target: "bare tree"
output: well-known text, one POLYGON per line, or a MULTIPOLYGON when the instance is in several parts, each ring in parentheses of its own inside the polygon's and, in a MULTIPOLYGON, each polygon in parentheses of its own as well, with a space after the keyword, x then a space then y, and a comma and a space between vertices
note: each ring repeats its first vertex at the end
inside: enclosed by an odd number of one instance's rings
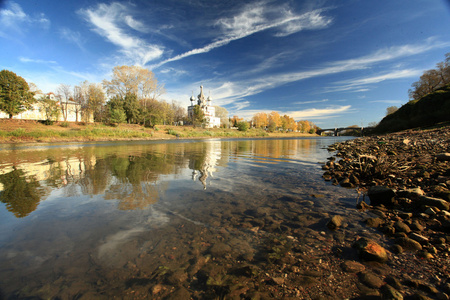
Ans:
POLYGON ((113 70, 112 78, 110 81, 106 80, 103 81, 103 85, 109 97, 118 96, 124 99, 129 94, 135 94, 140 99, 148 98, 152 99, 156 99, 162 95, 165 91, 163 86, 158 84, 158 82, 152 71, 138 66, 116 66, 113 70))
POLYGON ((61 111, 62 112, 64 121, 67 121, 68 115, 68 103, 70 99, 72 96, 71 86, 67 84, 60 84, 57 90, 58 95, 57 95, 59 99, 61 111))

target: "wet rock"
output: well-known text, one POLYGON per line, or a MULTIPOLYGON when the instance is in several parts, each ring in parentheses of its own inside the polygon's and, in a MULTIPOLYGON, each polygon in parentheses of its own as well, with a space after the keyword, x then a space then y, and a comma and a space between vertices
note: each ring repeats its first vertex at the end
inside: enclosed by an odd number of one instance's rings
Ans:
POLYGON ((343 220, 344 222, 344 217, 343 217, 339 215, 336 215, 332 217, 327 224, 327 227, 331 230, 335 230, 342 226, 343 220))
POLYGON ((365 260, 372 261, 385 262, 388 260, 388 256, 386 250, 381 246, 374 241, 366 238, 359 238, 353 245, 354 248, 356 248, 359 254, 360 258, 365 260))
POLYGON ((370 206, 364 201, 360 201, 356 206, 357 209, 365 210, 370 208, 370 206))
POLYGON ((224 243, 220 242, 216 243, 209 249, 210 254, 214 257, 221 257, 231 252, 231 247, 224 243))
POLYGON ((368 189, 368 194, 370 201, 370 205, 375 206, 383 205, 388 206, 393 206, 395 202, 395 192, 391 189, 387 187, 381 186, 373 186, 368 189))
POLYGON ((180 287, 172 293, 163 299, 166 300, 173 300, 186 299, 190 299, 190 295, 191 296, 189 292, 186 288, 182 287, 180 287))
POLYGON ((400 237, 395 240, 395 244, 402 246, 404 249, 411 250, 422 250, 422 247, 420 243, 414 240, 407 237, 400 237))

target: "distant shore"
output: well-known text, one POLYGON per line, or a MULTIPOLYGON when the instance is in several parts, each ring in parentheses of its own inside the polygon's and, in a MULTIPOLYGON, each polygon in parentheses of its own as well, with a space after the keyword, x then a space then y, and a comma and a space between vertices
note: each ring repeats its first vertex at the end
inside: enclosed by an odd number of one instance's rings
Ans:
POLYGON ((45 125, 36 121, 9 119, 0 119, 0 143, 8 144, 19 143, 41 143, 64 142, 108 141, 145 140, 197 139, 206 138, 238 138, 261 137, 285 138, 296 137, 316 137, 319 135, 306 133, 290 132, 286 133, 280 132, 273 133, 267 132, 261 129, 250 129, 246 131, 239 131, 235 129, 223 128, 205 128, 189 126, 156 125, 152 128, 148 128, 141 125, 133 124, 119 124, 116 126, 110 126, 100 123, 90 123, 56 122, 51 125, 45 125))

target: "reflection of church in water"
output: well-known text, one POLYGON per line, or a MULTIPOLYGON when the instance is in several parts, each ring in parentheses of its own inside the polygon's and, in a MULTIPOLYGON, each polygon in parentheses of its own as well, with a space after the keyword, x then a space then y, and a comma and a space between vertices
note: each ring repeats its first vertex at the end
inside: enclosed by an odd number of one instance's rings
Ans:
MULTIPOLYGON (((214 167, 217 165, 220 158, 221 148, 221 141, 212 141, 206 143, 206 147, 200 156, 194 158, 190 158, 189 163, 189 168, 193 170, 192 175, 192 180, 196 181, 198 179, 202 184, 205 190, 207 186, 207 177, 213 177, 213 172, 218 170, 214 167)), ((211 182, 208 183, 211 184, 211 182)))
POLYGON ((198 98, 197 103, 195 103, 195 97, 193 96, 190 98, 191 104, 188 108, 188 116, 191 121, 194 115, 194 109, 195 105, 199 105, 205 116, 206 121, 205 123, 205 127, 209 128, 220 127, 220 118, 216 117, 215 114, 215 108, 212 104, 212 99, 209 95, 208 98, 205 97, 203 91, 203 86, 200 86, 200 93, 197 98, 198 98))

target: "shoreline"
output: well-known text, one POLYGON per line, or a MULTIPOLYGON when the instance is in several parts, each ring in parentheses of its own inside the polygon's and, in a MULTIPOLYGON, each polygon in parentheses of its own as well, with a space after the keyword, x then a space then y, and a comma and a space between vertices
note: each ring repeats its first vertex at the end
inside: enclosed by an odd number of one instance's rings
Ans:
MULTIPOLYGON (((387 299, 449 299, 450 291, 450 207, 450 126, 429 130, 411 130, 383 135, 360 138, 334 144, 327 149, 331 152, 336 152, 323 167, 323 179, 335 185, 358 190, 358 197, 355 211, 361 215, 368 230, 377 230, 372 239, 365 237, 354 242, 352 246, 357 249, 359 259, 378 283, 371 286, 363 272, 358 272, 359 284, 370 289, 366 290, 360 288, 361 296, 381 296, 387 299), (374 236, 381 235, 381 239, 374 236)), ((339 231, 340 220, 329 219, 328 227, 339 231)))
POLYGON ((65 123, 63 122, 52 125, 45 125, 39 122, 22 120, 10 120, 4 119, 0 121, 0 144, 49 143, 79 142, 132 141, 184 140, 218 138, 286 138, 309 137, 320 137, 315 134, 290 132, 286 133, 270 133, 260 129, 250 129, 244 132, 236 129, 214 128, 203 128, 188 126, 157 125, 152 128, 147 128, 140 125, 130 124, 120 124, 117 126, 108 126, 103 124, 65 123))

